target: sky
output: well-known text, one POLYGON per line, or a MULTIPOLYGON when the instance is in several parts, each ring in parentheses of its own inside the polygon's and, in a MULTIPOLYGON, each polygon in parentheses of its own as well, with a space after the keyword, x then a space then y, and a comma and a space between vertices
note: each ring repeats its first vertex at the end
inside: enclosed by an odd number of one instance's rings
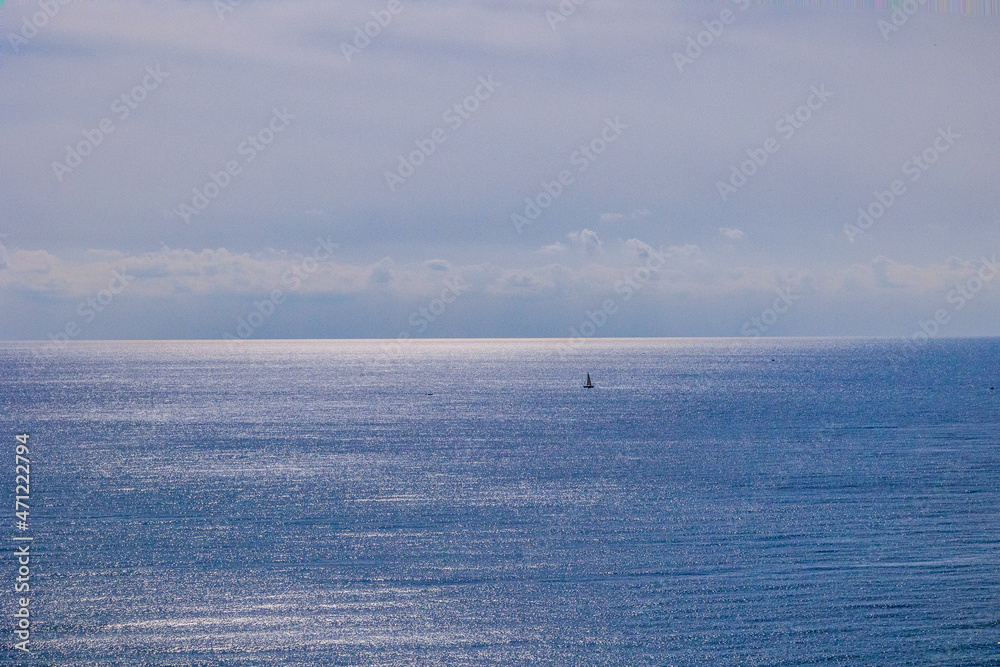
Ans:
POLYGON ((1000 17, 941 10, 928 0, 891 8, 787 7, 772 3, 668 2, 645 0, 404 0, 8 1, 0 10, 0 173, 0 338, 39 340, 675 336, 999 336, 1000 166, 1000 17))

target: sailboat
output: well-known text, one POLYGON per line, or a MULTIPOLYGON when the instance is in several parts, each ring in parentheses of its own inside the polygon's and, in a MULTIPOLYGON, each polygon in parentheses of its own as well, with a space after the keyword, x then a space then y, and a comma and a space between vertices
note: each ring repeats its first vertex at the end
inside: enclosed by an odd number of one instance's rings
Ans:
POLYGON ((594 388, 594 385, 591 380, 589 373, 587 373, 587 377, 586 384, 583 386, 586 388, 594 388))

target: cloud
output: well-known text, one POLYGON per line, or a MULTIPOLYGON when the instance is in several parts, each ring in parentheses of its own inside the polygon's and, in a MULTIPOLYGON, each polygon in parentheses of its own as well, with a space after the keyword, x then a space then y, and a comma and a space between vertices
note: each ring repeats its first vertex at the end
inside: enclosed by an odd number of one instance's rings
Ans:
POLYGON ((655 250, 650 245, 638 239, 632 238, 625 241, 625 248, 634 258, 644 260, 649 258, 655 250))
MULTIPOLYGON (((524 257, 509 256, 493 264, 464 264, 441 258, 403 262, 388 256, 374 263, 344 262, 333 257, 316 263, 307 255, 274 250, 262 253, 235 253, 224 248, 195 250, 162 248, 158 251, 131 255, 115 251, 94 251, 69 259, 46 251, 0 248, 8 263, 0 271, 0 294, 16 294, 39 305, 68 299, 60 314, 72 314, 74 302, 108 288, 115 271, 128 276, 125 302, 158 297, 158 309, 195 299, 230 300, 238 308, 275 290, 326 301, 331 318, 342 303, 378 303, 378 311, 395 328, 415 306, 439 295, 445 280, 453 279, 470 287, 462 293, 463 307, 448 315, 452 332, 475 331, 496 312, 532 313, 513 330, 527 333, 542 321, 560 323, 577 315, 576 310, 620 294, 619 290, 655 253, 665 259, 642 286, 643 307, 634 314, 690 307, 692 327, 705 319, 738 325, 744 315, 734 315, 736 304, 773 300, 775 289, 791 289, 802 298, 801 311, 818 310, 831 312, 849 302, 850 309, 840 314, 858 323, 876 321, 888 298, 899 302, 944 302, 944 294, 982 269, 983 260, 951 257, 940 263, 921 265, 897 262, 884 256, 847 267, 825 264, 805 267, 783 264, 730 266, 726 253, 704 252, 693 243, 656 247, 636 237, 610 244, 600 254, 571 254, 567 244, 559 260, 541 253, 531 254, 532 264, 524 265, 524 257), (292 288, 289 277, 302 274, 308 267, 308 275, 292 288)), ((579 249, 599 247, 600 240, 588 229, 573 234, 579 249)), ((977 300, 977 310, 988 311, 997 302, 997 290, 991 284, 977 300)), ((308 337, 340 331, 327 328, 288 330, 308 337)), ((378 330, 361 328, 368 335, 380 335, 378 330)), ((215 336, 211 327, 200 335, 215 336)), ((917 309, 914 317, 922 316, 926 308, 917 309)), ((713 330, 693 329, 705 336, 713 330)), ((822 333, 806 328, 803 333, 822 333)))
POLYGON ((652 212, 648 209, 637 209, 628 214, 613 212, 602 213, 599 218, 600 222, 605 223, 611 223, 626 220, 636 220, 650 216, 652 212))
POLYGON ((384 286, 392 282, 394 278, 394 262, 391 258, 387 257, 381 260, 373 266, 368 269, 368 281, 370 284, 384 286))
POLYGON ((498 280, 494 290, 497 294, 519 295, 538 294, 542 292, 544 285, 537 277, 525 272, 517 271, 506 273, 498 280))
POLYGON ((132 277, 129 294, 160 297, 192 293, 206 295, 254 295, 268 293, 276 289, 288 289, 296 270, 309 276, 295 288, 304 293, 317 292, 336 294, 355 293, 363 290, 368 281, 391 276, 391 259, 369 267, 325 261, 316 262, 310 257, 275 251, 259 253, 234 253, 224 248, 199 250, 162 248, 158 251, 129 256, 119 252, 92 251, 82 260, 69 260, 45 251, 7 250, 9 261, 0 272, 0 285, 26 294, 43 294, 56 297, 71 297, 90 294, 104 288, 115 271, 132 277))
POLYGON ((881 255, 867 264, 811 266, 807 269, 790 265, 731 265, 720 255, 706 254, 695 244, 655 246, 633 237, 606 250, 595 232, 586 229, 569 234, 570 244, 589 260, 584 264, 553 263, 545 258, 561 254, 569 261, 568 246, 558 243, 536 252, 534 256, 544 262, 536 266, 515 266, 516 257, 498 267, 490 264, 461 264, 439 258, 403 264, 389 256, 371 264, 348 263, 331 258, 315 262, 311 255, 272 250, 264 253, 235 253, 223 248, 198 250, 165 248, 132 256, 116 251, 91 251, 79 259, 67 259, 43 250, 12 249, 0 245, 0 287, 28 294, 68 297, 91 294, 105 287, 115 271, 131 276, 130 294, 165 297, 176 294, 231 295, 260 295, 276 289, 289 290, 290 276, 309 274, 295 289, 302 294, 350 295, 391 294, 401 298, 433 296, 446 276, 457 276, 481 290, 512 294, 574 292, 600 294, 614 289, 617 280, 656 253, 667 261, 660 271, 669 278, 669 289, 705 294, 736 294, 746 290, 767 291, 789 283, 814 285, 816 289, 834 296, 849 288, 876 294, 886 289, 920 295, 941 293, 976 273, 984 260, 950 257, 942 262, 922 265, 898 262, 881 255))
POLYGON ((544 246, 536 251, 537 254, 546 255, 556 255, 565 253, 568 249, 567 246, 557 241, 556 243, 544 246))
POLYGON ((599 254, 603 251, 602 243, 594 231, 588 229, 584 229, 579 231, 569 233, 567 236, 572 247, 582 251, 589 256, 595 256, 599 254))
POLYGON ((702 251, 697 245, 691 244, 685 244, 680 246, 674 245, 666 247, 663 251, 667 256, 675 259, 694 260, 700 259, 703 255, 702 251))
POLYGON ((893 283, 890 273, 893 267, 893 263, 887 258, 883 256, 877 256, 871 263, 871 267, 874 278, 879 286, 885 288, 895 288, 900 286, 893 283))
POLYGON ((451 265, 448 261, 440 259, 433 259, 423 262, 423 266, 430 271, 439 272, 446 272, 451 270, 451 265))
POLYGON ((735 228, 722 227, 718 230, 722 236, 731 241, 740 241, 744 239, 746 235, 743 231, 735 228))
POLYGON ((542 266, 522 269, 503 269, 486 288, 487 294, 502 296, 538 296, 563 294, 574 291, 579 282, 577 273, 571 269, 560 264, 547 264, 542 266))

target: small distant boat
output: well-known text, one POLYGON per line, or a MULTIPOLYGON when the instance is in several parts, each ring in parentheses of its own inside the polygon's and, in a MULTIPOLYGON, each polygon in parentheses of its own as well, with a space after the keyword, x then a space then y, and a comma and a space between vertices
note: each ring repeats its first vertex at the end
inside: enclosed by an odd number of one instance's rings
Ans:
POLYGON ((586 383, 583 388, 594 388, 594 385, 591 380, 589 373, 587 373, 587 376, 586 383))

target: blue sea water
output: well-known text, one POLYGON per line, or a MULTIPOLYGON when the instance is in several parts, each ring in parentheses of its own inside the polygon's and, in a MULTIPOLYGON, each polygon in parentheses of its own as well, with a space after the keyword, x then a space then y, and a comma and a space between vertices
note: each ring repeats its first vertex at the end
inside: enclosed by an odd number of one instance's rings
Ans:
MULTIPOLYGON (((378 341, 206 342, 80 342, 55 351, 43 343, 0 343, 0 446, 10 449, 8 499, 13 506, 14 434, 27 430, 32 447, 32 659, 30 665, 1000 665, 1000 339, 939 340, 911 350, 899 342, 855 339, 761 340, 591 340, 568 354, 554 341, 415 341, 395 350, 378 341), (597 388, 581 387, 589 371, 597 388)), ((11 651, 13 550, 5 545, 0 570, 7 664, 21 659, 11 651)), ((13 511, 0 536, 15 534, 13 511)))

